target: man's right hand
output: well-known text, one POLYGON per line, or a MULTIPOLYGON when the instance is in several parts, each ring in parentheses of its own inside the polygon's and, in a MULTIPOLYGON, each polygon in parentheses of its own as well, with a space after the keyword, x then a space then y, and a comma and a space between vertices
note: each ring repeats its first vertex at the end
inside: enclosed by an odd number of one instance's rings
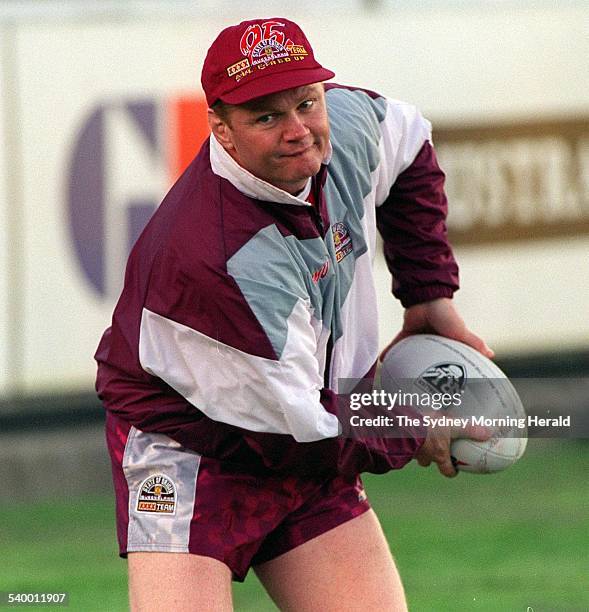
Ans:
POLYGON ((450 449, 453 439, 466 438, 478 441, 484 441, 490 438, 492 433, 489 429, 482 426, 467 425, 466 427, 444 426, 428 427, 426 440, 420 448, 415 457, 420 466, 428 467, 432 462, 436 463, 441 474, 450 478, 455 477, 458 473, 452 462, 450 449))

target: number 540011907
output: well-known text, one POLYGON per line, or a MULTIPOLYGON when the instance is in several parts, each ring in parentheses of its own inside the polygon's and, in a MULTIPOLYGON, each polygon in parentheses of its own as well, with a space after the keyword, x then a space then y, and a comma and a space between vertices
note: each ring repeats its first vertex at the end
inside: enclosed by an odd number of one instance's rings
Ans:
POLYGON ((14 605, 41 604, 50 604, 67 605, 68 593, 56 593, 34 592, 7 592, 9 593, 4 593, 2 599, 8 604, 14 605))

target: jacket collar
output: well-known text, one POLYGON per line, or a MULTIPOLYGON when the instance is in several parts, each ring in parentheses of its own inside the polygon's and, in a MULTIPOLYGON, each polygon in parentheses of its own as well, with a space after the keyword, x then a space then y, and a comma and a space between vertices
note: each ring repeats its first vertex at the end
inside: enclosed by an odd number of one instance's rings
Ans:
MULTIPOLYGON (((232 185, 245 195, 255 199, 277 203, 310 206, 306 199, 310 193, 312 179, 309 179, 305 188, 301 193, 295 196, 266 182, 252 174, 237 163, 225 150, 211 133, 210 138, 210 161, 213 172, 229 181, 232 185)), ((330 143, 324 163, 327 164, 331 158, 332 152, 330 143)))

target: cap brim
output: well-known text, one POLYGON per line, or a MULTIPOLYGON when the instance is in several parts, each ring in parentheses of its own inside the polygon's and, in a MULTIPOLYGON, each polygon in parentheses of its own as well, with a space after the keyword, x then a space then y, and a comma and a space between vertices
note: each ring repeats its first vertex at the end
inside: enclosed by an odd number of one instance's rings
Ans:
POLYGON ((225 94, 219 96, 219 99, 229 104, 242 104, 257 98, 298 87, 328 80, 334 77, 335 73, 322 67, 315 67, 313 68, 299 68, 282 72, 260 76, 225 94))

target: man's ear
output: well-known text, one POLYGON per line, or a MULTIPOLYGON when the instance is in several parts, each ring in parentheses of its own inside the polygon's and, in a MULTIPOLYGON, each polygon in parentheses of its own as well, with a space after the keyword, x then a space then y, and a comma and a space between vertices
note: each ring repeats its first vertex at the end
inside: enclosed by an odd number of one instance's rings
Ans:
POLYGON ((228 151, 233 150, 234 146, 231 137, 230 128, 226 121, 223 120, 213 109, 209 108, 208 111, 208 123, 211 131, 219 143, 228 151))

